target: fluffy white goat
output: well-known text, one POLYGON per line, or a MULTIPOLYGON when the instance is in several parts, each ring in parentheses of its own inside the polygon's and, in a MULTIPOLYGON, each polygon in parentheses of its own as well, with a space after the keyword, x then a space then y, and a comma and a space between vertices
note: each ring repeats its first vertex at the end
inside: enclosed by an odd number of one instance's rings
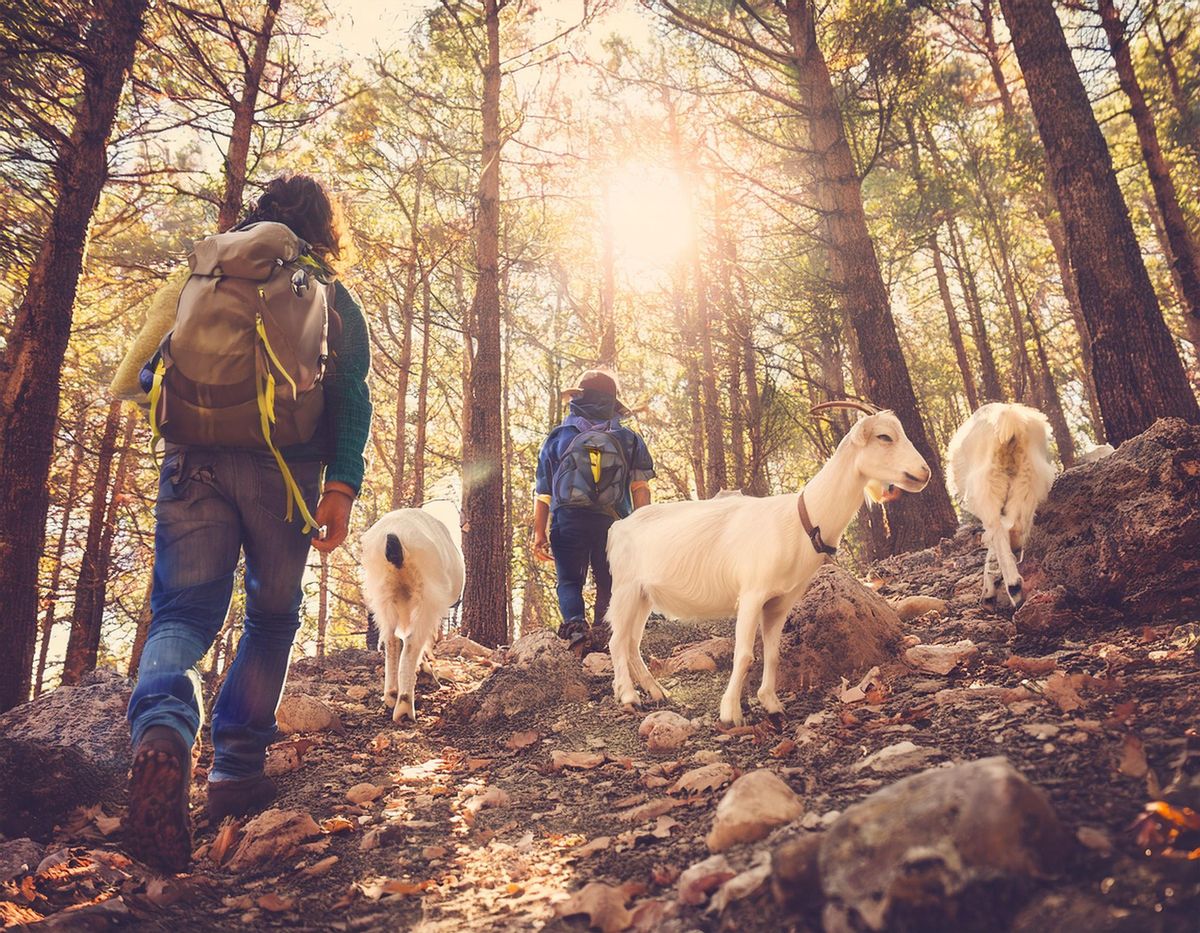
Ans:
MULTIPOLYGON (((803 527, 796 493, 769 497, 729 496, 699 501, 665 502, 646 507, 611 526, 607 553, 614 582, 607 618, 612 628, 610 647, 614 670, 614 693, 621 704, 637 705, 638 693, 634 678, 655 702, 667 696, 645 665, 639 648, 651 608, 680 619, 715 619, 737 614, 733 671, 720 705, 720 719, 726 723, 743 723, 741 699, 746 675, 753 659, 755 635, 761 626, 764 653, 763 676, 758 698, 770 715, 783 710, 775 689, 781 632, 789 610, 797 603, 827 555, 817 552, 816 540, 834 548, 867 494, 877 502, 898 496, 895 486, 912 493, 922 491, 931 476, 928 466, 909 441, 896 415, 871 409, 872 413, 857 422, 801 495, 815 533, 811 539, 803 527)), ((862 405, 837 404, 866 411, 862 405)))
POLYGON ((415 721, 415 683, 417 666, 449 608, 460 598, 466 573, 462 553, 446 523, 420 509, 400 509, 382 516, 362 537, 362 563, 364 571, 364 596, 368 607, 374 615, 385 654, 384 687, 385 702, 394 706, 393 718, 397 723, 406 717, 415 721))
POLYGON ((982 544, 988 549, 984 560, 982 599, 989 604, 996 600, 996 582, 990 568, 994 555, 1014 609, 1024 603, 1023 583, 1014 551, 1022 552, 1033 524, 1035 510, 1046 499, 1056 473, 1048 451, 1050 428, 1046 417, 1038 410, 1021 404, 989 403, 980 407, 958 428, 950 442, 947 455, 949 488, 983 524, 982 544))

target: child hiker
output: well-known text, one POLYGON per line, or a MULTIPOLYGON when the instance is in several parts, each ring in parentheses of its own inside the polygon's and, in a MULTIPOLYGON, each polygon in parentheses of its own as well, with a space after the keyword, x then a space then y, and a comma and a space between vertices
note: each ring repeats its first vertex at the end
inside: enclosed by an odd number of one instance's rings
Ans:
POLYGON ((570 413, 544 440, 537 463, 534 520, 534 551, 539 560, 554 560, 557 576, 557 595, 563 621, 558 632, 578 658, 590 651, 606 651, 610 633, 605 618, 613 584, 606 555, 607 534, 613 522, 650 503, 649 480, 655 476, 652 459, 643 438, 620 422, 631 411, 620 401, 616 376, 601 370, 589 370, 563 395, 570 397, 570 413), (582 591, 590 565, 596 588, 594 623, 589 631, 582 591))

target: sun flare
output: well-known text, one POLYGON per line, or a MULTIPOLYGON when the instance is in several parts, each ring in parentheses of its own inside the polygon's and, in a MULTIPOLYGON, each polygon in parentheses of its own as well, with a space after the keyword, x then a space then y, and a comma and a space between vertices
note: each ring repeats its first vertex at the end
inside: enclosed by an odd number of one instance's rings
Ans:
POLYGON ((682 259, 691 241, 693 230, 692 214, 683 183, 676 173, 667 168, 644 162, 630 162, 620 166, 612 172, 606 186, 606 203, 614 244, 614 253, 619 267, 633 278, 639 273, 667 271, 682 259))

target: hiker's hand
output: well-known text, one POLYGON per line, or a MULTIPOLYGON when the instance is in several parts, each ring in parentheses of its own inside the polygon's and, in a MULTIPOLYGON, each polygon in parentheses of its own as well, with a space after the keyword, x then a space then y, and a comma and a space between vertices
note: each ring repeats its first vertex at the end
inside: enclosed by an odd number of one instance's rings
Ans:
POLYGON ((534 534, 533 545, 534 556, 539 560, 548 562, 553 560, 548 540, 545 534, 534 534))
POLYGON ((312 546, 320 552, 333 552, 345 539, 348 532, 349 520, 353 505, 353 499, 346 491, 335 489, 328 489, 322 494, 314 517, 318 525, 326 527, 326 534, 324 538, 319 537, 319 529, 313 533, 312 546))

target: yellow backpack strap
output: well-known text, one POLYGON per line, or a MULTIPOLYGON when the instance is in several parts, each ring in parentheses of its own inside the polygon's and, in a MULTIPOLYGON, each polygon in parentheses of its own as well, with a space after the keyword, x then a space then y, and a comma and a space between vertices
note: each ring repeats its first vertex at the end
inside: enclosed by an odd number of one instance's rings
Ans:
MULTIPOLYGON (((256 324, 257 333, 265 350, 271 361, 289 383, 293 392, 293 400, 298 400, 298 386, 283 366, 269 342, 262 316, 258 314, 256 324)), ((259 288, 260 296, 265 300, 264 290, 259 288)))
POLYGON ((158 413, 166 367, 165 359, 160 355, 152 376, 151 388, 148 394, 149 404, 149 418, 151 430, 151 451, 157 464, 158 460, 158 443, 162 438, 158 413))
POLYGON ((589 459, 594 482, 599 484, 601 476, 601 452, 600 448, 588 447, 589 459))
MULTIPOLYGON (((284 481, 286 493, 286 521, 292 521, 294 504, 298 508, 305 523, 301 532, 307 534, 318 524, 307 507, 301 491, 283 457, 272 441, 271 434, 271 425, 275 422, 274 403, 274 379, 268 368, 264 365, 260 377, 256 380, 257 388, 256 394, 260 416, 260 425, 265 443, 276 461, 284 481)), ((261 317, 259 323, 259 333, 263 335, 261 317)))

